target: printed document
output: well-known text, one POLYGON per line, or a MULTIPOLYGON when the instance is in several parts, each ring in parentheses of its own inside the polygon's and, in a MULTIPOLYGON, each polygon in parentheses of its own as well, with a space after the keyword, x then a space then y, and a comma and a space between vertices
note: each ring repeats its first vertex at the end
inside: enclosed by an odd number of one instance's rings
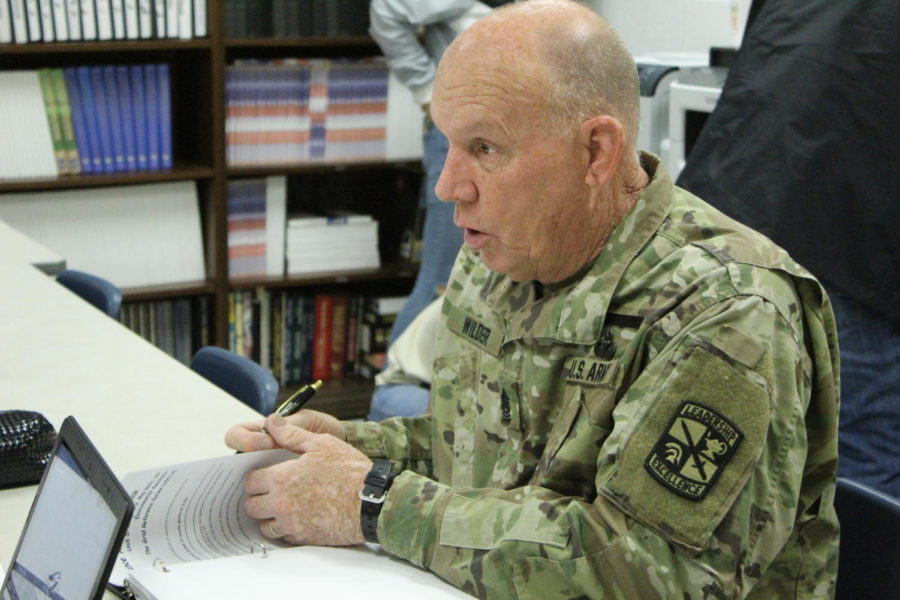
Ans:
POLYGON ((297 547, 263 537, 259 530, 259 521, 248 516, 244 510, 243 479, 250 471, 297 458, 296 454, 281 450, 231 455, 128 474, 121 481, 134 500, 135 510, 111 578, 112 583, 129 587, 139 600, 182 600, 186 598, 218 598, 224 600, 279 596, 289 590, 303 589, 305 595, 327 594, 331 597, 364 597, 368 600, 399 600, 404 598, 455 599, 471 597, 428 572, 386 554, 375 545, 349 548, 297 547))
POLYGON ((246 514, 243 504, 247 494, 243 491, 243 477, 251 471, 297 457, 294 453, 279 450, 232 455, 151 469, 126 475, 121 482, 131 495, 136 506, 111 577, 111 582, 121 585, 127 574, 137 568, 213 559, 250 553, 254 545, 264 544, 269 547, 286 546, 286 544, 265 538, 259 531, 259 522, 246 514))

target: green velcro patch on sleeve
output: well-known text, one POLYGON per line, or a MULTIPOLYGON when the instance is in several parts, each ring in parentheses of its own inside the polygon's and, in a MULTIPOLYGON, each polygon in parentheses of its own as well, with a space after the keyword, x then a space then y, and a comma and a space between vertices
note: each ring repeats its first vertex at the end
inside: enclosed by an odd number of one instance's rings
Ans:
POLYGON ((481 497, 474 499, 455 493, 444 514, 440 531, 440 544, 457 547, 475 549, 491 549, 506 541, 524 541, 564 548, 568 545, 569 534, 568 527, 561 526, 547 515, 553 512, 546 503, 533 502, 515 503, 492 497, 481 497))
POLYGON ((711 342, 733 359, 751 369, 755 368, 765 354, 765 348, 761 343, 746 335, 728 326, 724 326, 720 331, 717 339, 711 342))
POLYGON ((657 531, 666 538, 694 550, 701 550, 736 498, 760 455, 769 421, 769 399, 766 390, 750 380, 736 367, 699 345, 692 346, 670 376, 656 387, 654 403, 635 427, 624 447, 616 469, 600 490, 627 513, 657 531))

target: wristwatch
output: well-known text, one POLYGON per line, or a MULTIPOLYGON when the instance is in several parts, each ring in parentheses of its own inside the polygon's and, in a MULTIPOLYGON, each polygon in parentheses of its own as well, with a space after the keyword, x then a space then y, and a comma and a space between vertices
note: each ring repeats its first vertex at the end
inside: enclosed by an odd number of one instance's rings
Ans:
POLYGON ((378 519, 388 491, 396 474, 391 472, 392 464, 390 460, 384 459, 379 459, 374 461, 372 468, 365 478, 364 488, 357 494, 361 500, 361 525, 364 538, 369 542, 378 543, 377 529, 378 519))

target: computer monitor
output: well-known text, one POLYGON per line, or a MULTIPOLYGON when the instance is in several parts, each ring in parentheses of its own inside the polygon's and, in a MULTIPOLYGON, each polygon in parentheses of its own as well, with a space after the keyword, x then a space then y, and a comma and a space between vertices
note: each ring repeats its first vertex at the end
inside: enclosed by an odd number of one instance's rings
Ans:
MULTIPOLYGON (((715 47, 710 49, 710 58, 708 66, 682 68, 670 87, 669 112, 669 142, 662 155, 672 179, 675 181, 688 160, 710 114, 714 111, 722 92, 732 62, 739 53, 739 49, 715 47)), ((749 7, 741 38, 743 44, 766 0, 753 0, 749 7)))
POLYGON ((0 600, 69 600, 100 599, 133 511, 133 502, 73 417, 68 417, 63 423, 54 445, 52 456, 45 470, 15 552, 0 589, 0 600))
POLYGON ((679 72, 678 80, 672 83, 670 92, 669 115, 669 128, 670 140, 668 156, 664 157, 670 175, 674 181, 683 168, 706 121, 715 108, 727 76, 728 68, 709 66, 683 69, 679 72))

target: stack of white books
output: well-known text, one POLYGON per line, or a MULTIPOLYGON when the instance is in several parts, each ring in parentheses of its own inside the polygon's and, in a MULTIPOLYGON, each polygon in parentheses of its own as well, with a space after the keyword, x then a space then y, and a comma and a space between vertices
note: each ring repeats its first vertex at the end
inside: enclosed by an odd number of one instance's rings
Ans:
POLYGON ((330 211, 322 214, 305 213, 293 215, 288 219, 285 239, 287 271, 288 275, 334 271, 380 268, 380 258, 378 250, 378 223, 371 216, 347 211, 330 211))

